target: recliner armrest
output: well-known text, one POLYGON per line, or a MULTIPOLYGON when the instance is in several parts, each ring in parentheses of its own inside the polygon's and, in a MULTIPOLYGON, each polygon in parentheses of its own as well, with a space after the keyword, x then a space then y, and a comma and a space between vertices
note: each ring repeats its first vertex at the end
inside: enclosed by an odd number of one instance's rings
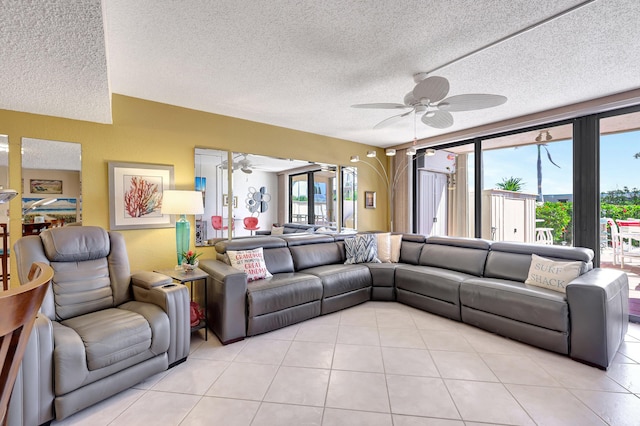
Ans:
POLYGON ((215 333, 223 344, 241 340, 246 336, 246 309, 247 287, 247 275, 243 272, 217 260, 209 259, 202 259, 199 264, 199 268, 210 274, 206 282, 208 293, 206 309, 211 330, 215 333))
MULTIPOLYGON (((189 294, 186 286, 179 284, 172 284, 169 277, 169 283, 148 288, 138 285, 133 285, 133 292, 134 300, 141 302, 145 302, 154 304, 162 308, 167 314, 170 324, 170 343, 168 352, 169 364, 173 364, 186 358, 189 352, 190 344, 190 321, 189 294)), ((165 275, 155 274, 163 277, 165 275)))
POLYGON ((137 272, 132 274, 131 279, 133 285, 139 287, 146 289, 150 289, 156 287, 161 286, 172 283, 172 278, 168 276, 159 273, 147 271, 143 271, 141 272, 137 272))
POLYGON ((628 295, 629 291, 627 275, 621 271, 596 268, 580 276, 569 283, 566 287, 566 292, 569 309, 571 327, 570 344, 570 356, 581 361, 606 369, 612 361, 627 331, 628 325, 628 295))
POLYGON ((7 413, 7 425, 12 426, 35 426, 49 422, 54 418, 53 403, 54 398, 53 379, 53 351, 54 347, 52 321, 40 312, 36 318, 25 352, 19 372, 15 383, 7 413))

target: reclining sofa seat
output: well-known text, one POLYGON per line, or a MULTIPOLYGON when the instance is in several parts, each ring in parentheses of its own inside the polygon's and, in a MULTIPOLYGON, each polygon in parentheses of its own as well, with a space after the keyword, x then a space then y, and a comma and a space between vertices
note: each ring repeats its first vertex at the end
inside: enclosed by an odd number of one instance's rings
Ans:
POLYGON ((291 253, 296 271, 316 276, 321 279, 323 289, 321 309, 322 315, 344 309, 370 300, 371 294, 372 278, 368 267, 363 264, 345 264, 345 251, 343 241, 337 242, 333 236, 325 235, 292 235, 284 237, 291 253))
POLYGON ((408 305, 459 321, 461 321, 460 298, 460 287, 463 282, 471 278, 482 276, 486 260, 491 243, 485 240, 468 238, 428 237, 423 244, 416 241, 402 241, 401 263, 395 270, 395 283, 398 301, 408 305))
POLYGON ((366 265, 344 265, 344 244, 328 235, 292 234, 278 237, 266 236, 220 241, 215 244, 218 259, 226 264, 203 258, 199 266, 210 275, 207 281, 209 298, 208 313, 214 332, 224 344, 286 326, 370 300, 371 290, 371 275, 366 265), (248 282, 245 273, 230 266, 226 251, 249 250, 262 246, 266 266, 273 277, 248 282))
POLYGON ((628 284, 619 271, 593 270, 593 251, 585 248, 554 246, 505 242, 495 242, 491 244, 482 277, 467 279, 460 284, 460 300, 462 321, 495 333, 539 347, 567 355, 592 365, 608 367, 627 331, 628 322, 622 319, 628 317, 628 284), (581 261, 580 276, 566 285, 566 294, 526 284, 532 254, 559 261, 581 261))
POLYGON ((60 420, 113 395, 185 359, 188 355, 190 342, 188 292, 185 286, 171 285, 171 278, 146 271, 131 276, 124 240, 120 234, 97 227, 56 227, 38 235, 20 238, 14 246, 20 282, 25 282, 30 265, 35 261, 49 263, 54 270, 54 278, 43 303, 23 361, 19 383, 13 394, 9 414, 9 425, 36 425, 50 421, 54 416, 60 420))

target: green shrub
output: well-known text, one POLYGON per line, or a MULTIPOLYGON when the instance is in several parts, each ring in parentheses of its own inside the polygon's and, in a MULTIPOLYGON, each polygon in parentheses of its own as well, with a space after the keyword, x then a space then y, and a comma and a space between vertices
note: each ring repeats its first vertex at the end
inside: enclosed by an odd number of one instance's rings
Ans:
POLYGON ((569 202, 545 202, 541 205, 536 207, 536 218, 545 220, 537 224, 538 227, 553 229, 553 238, 554 244, 564 244, 571 245, 572 239, 572 227, 573 203, 569 202))

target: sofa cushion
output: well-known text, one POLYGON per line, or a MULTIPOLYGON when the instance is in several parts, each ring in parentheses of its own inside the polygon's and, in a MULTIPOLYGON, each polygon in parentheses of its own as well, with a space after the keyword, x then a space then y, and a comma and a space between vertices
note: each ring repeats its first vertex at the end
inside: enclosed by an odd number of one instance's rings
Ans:
POLYGON ((110 240, 107 231, 100 227, 94 226, 83 226, 80 232, 71 233, 61 228, 52 228, 45 231, 40 234, 44 250, 48 260, 52 262, 76 262, 92 260, 107 257, 110 252, 110 240))
POLYGON ((395 276, 396 288, 419 294, 458 305, 459 303, 459 291, 460 283, 465 280, 473 277, 472 275, 440 268, 399 264, 395 270, 395 276))
POLYGON ((532 254, 531 264, 528 277, 524 284, 536 286, 563 293, 566 293, 565 288, 568 283, 580 275, 581 267, 581 262, 576 261, 572 262, 559 262, 532 254))
POLYGON ((396 263, 369 263, 365 265, 369 268, 372 279, 372 286, 377 287, 394 287, 395 277, 395 268, 400 265, 396 263))
POLYGON ((273 225, 271 229, 271 235, 283 235, 284 233, 284 227, 282 226, 277 226, 273 225))
POLYGON ((271 277, 272 275, 267 268, 264 258, 262 246, 257 248, 252 250, 242 250, 240 251, 228 250, 227 253, 232 267, 245 272, 247 275, 248 282, 271 277))
POLYGON ((584 248, 542 245, 538 244, 528 244, 509 242, 495 242, 491 246, 487 259, 483 276, 490 278, 496 278, 523 282, 527 279, 531 262, 530 254, 533 254, 554 260, 565 261, 581 261, 581 274, 582 274, 592 269, 593 250, 584 248))
POLYGON ((85 348, 87 366, 90 371, 106 367, 131 358, 146 351, 150 348, 152 335, 150 325, 143 316, 127 310, 112 308, 94 312, 63 321, 61 324, 74 330, 81 338, 85 348))
POLYGON ((98 310, 114 307, 113 291, 109 274, 109 263, 107 257, 80 262, 54 262, 50 264, 54 271, 54 278, 51 285, 55 302, 55 314, 58 321, 89 313, 98 310))
POLYGON ((332 242, 322 242, 317 244, 294 245, 289 247, 293 260, 295 268, 298 271, 318 266, 343 263, 343 258, 340 247, 330 236, 325 236, 332 242))
POLYGON ((321 281, 317 276, 295 272, 297 273, 288 273, 276 274, 269 278, 255 281, 248 283, 247 290, 248 313, 249 317, 253 317, 277 311, 310 302, 322 299, 323 289, 321 281))
POLYGON ((301 272, 314 275, 321 279, 323 286, 323 298, 326 298, 363 288, 370 287, 372 283, 371 274, 368 267, 364 265, 351 265, 338 264, 330 265, 320 266, 303 270, 301 272))
POLYGON ((462 283, 460 289, 460 301, 462 305, 481 311, 490 313, 521 322, 557 331, 569 332, 569 310, 565 295, 561 293, 527 285, 521 282, 489 278, 470 278, 462 283))
POLYGON ((445 237, 431 237, 427 239, 420 256, 419 263, 421 265, 443 268, 477 276, 481 276, 483 272, 490 244, 488 241, 476 239, 445 237))
POLYGON ((402 236, 402 241, 400 251, 399 261, 402 263, 417 265, 418 264, 421 252, 424 245, 424 236, 417 236, 422 237, 421 241, 417 239, 412 235, 406 235, 406 234, 402 236))

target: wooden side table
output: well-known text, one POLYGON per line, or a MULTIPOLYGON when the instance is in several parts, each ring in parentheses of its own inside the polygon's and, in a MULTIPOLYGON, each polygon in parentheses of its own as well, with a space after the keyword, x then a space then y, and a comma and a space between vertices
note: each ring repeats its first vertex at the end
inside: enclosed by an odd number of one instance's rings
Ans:
POLYGON ((196 326, 190 328, 192 332, 205 328, 205 341, 208 341, 208 324, 207 303, 208 299, 207 292, 206 279, 209 275, 204 271, 198 268, 191 271, 186 272, 182 269, 176 269, 156 270, 155 272, 171 277, 176 282, 183 284, 190 283, 191 300, 193 300, 193 282, 204 281, 204 310, 205 316, 204 321, 196 326))

